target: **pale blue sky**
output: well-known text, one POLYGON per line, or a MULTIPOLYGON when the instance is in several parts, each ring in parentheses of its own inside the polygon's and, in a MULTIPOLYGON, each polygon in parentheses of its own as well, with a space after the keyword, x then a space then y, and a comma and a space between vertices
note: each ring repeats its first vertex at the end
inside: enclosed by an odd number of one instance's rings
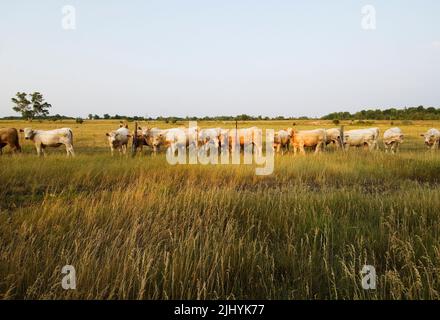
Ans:
POLYGON ((150 116, 234 115, 245 113, 254 115, 319 116, 335 111, 356 111, 364 108, 413 106, 420 105, 440 107, 440 0, 386 0, 378 1, 334 0, 285 1, 279 0, 230 0, 142 1, 78 0, 66 1, 44 0, 1 0, 0 5, 0 116, 13 115, 10 99, 17 91, 41 91, 53 106, 51 112, 75 116, 85 116, 89 113, 102 113, 150 116), (367 32, 361 28, 361 7, 368 4, 374 5, 377 11, 377 30, 367 32), (76 9, 76 31, 65 31, 61 26, 63 5, 73 5, 76 9))

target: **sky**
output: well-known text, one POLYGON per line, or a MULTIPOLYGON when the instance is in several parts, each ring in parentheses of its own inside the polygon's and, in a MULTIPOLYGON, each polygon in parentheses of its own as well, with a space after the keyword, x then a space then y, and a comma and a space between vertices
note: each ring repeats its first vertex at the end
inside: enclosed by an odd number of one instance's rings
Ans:
POLYGON ((132 0, 128 1, 98 0, 1 0, 0 5, 0 117, 13 115, 11 99, 17 91, 40 91, 52 105, 51 114, 86 117, 89 113, 149 116, 207 116, 244 114, 270 116, 300 116, 319 117, 335 111, 357 111, 368 108, 410 107, 419 105, 440 107, 440 0, 383 0, 379 1, 337 0, 284 1, 280 0, 132 0), (362 22, 367 18, 361 10, 367 4, 375 8, 375 29, 364 30, 362 22), (75 10, 75 30, 63 28, 70 19, 72 11, 62 13, 65 5, 71 5, 75 10))

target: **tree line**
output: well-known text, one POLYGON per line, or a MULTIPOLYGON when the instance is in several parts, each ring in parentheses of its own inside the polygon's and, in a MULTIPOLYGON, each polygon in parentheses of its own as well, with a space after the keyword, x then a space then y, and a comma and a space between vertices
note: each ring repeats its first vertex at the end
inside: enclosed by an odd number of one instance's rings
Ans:
POLYGON ((417 106, 419 107, 412 107, 401 109, 394 108, 384 109, 386 110, 374 109, 364 110, 357 112, 353 113, 347 112, 333 112, 321 118, 324 120, 440 120, 440 108, 417 106))
MULTIPOLYGON (((354 113, 346 112, 334 112, 320 118, 320 119, 337 121, 344 120, 440 120, 440 108, 419 106, 400 109, 395 108, 383 109, 373 109, 363 110, 354 113)), ((80 117, 76 118, 60 115, 49 115, 49 109, 53 106, 46 101, 40 92, 35 92, 28 94, 24 92, 18 92, 11 100, 13 104, 12 109, 21 115, 20 117, 5 117, 2 119, 24 119, 31 121, 34 119, 46 119, 53 120, 76 119, 76 123, 81 123, 85 120, 80 117)), ((234 116, 176 117, 165 117, 161 116, 157 117, 116 115, 111 115, 107 113, 101 116, 96 114, 89 114, 86 119, 93 120, 106 119, 136 121, 163 121, 167 123, 175 123, 179 121, 255 121, 264 120, 268 121, 273 120, 298 120, 317 119, 306 117, 289 117, 279 116, 275 117, 261 116, 253 116, 245 114, 234 116)))

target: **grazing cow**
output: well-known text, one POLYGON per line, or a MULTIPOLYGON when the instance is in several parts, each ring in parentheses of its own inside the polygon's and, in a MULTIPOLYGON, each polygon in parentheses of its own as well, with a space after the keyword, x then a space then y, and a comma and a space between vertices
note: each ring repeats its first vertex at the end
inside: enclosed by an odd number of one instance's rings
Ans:
POLYGON ((120 128, 114 131, 106 133, 112 156, 114 155, 114 150, 118 150, 120 154, 126 154, 128 142, 129 142, 129 138, 131 137, 129 129, 128 130, 128 125, 121 125, 120 128))
POLYGON ((14 128, 0 128, 0 155, 2 154, 2 150, 6 145, 10 145, 9 146, 14 153, 21 152, 21 148, 19 142, 19 136, 18 131, 14 128))
POLYGON ((425 138, 425 144, 428 148, 429 149, 433 150, 439 148, 440 148, 440 131, 437 129, 433 128, 429 130, 424 134, 421 134, 421 136, 425 138))
POLYGON ((343 141, 345 149, 348 150, 350 146, 359 147, 367 147, 370 151, 378 148, 377 142, 379 134, 379 128, 369 128, 367 129, 360 129, 345 131, 343 141))
POLYGON ((326 135, 326 131, 324 129, 306 130, 297 131, 291 127, 286 130, 289 134, 290 138, 290 144, 292 145, 295 155, 298 150, 303 154, 305 154, 305 150, 304 147, 310 147, 315 148, 315 153, 319 153, 325 147, 327 139, 326 135))
POLYGON ((290 136, 288 131, 284 130, 280 130, 275 133, 273 147, 276 152, 284 154, 284 152, 288 152, 289 150, 290 136))
POLYGON ((327 137, 326 141, 326 145, 331 144, 333 144, 339 148, 342 148, 343 144, 342 137, 343 139, 342 130, 339 128, 332 128, 330 129, 326 129, 326 137, 327 137))
POLYGON ((20 132, 24 132, 25 139, 33 141, 35 145, 37 151, 38 157, 42 154, 46 157, 45 148, 48 147, 58 147, 65 144, 67 155, 74 156, 73 141, 73 131, 69 128, 64 128, 46 131, 42 130, 36 130, 29 128, 25 128, 24 130, 20 130, 20 132))
POLYGON ((403 144, 403 140, 404 136, 402 130, 399 128, 395 127, 389 129, 385 131, 383 137, 383 141, 385 149, 385 152, 391 151, 391 153, 394 153, 399 151, 399 147, 402 142, 403 144))

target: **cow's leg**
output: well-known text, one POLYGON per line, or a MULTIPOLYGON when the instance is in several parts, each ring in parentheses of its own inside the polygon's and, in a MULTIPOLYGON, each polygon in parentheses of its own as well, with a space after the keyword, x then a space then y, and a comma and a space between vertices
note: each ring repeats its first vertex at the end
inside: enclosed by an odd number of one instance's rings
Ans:
POLYGON ((41 156, 42 152, 42 146, 38 144, 37 145, 36 143, 35 148, 36 146, 37 156, 41 156))
POLYGON ((300 149, 300 153, 303 155, 307 154, 305 152, 304 143, 301 143, 299 146, 300 149))
POLYGON ((322 145, 322 142, 320 142, 316 145, 315 150, 315 154, 316 154, 320 153, 322 145))
POLYGON ((74 149, 73 150, 73 145, 71 144, 67 144, 66 147, 68 157, 70 154, 72 157, 75 156, 74 149))

